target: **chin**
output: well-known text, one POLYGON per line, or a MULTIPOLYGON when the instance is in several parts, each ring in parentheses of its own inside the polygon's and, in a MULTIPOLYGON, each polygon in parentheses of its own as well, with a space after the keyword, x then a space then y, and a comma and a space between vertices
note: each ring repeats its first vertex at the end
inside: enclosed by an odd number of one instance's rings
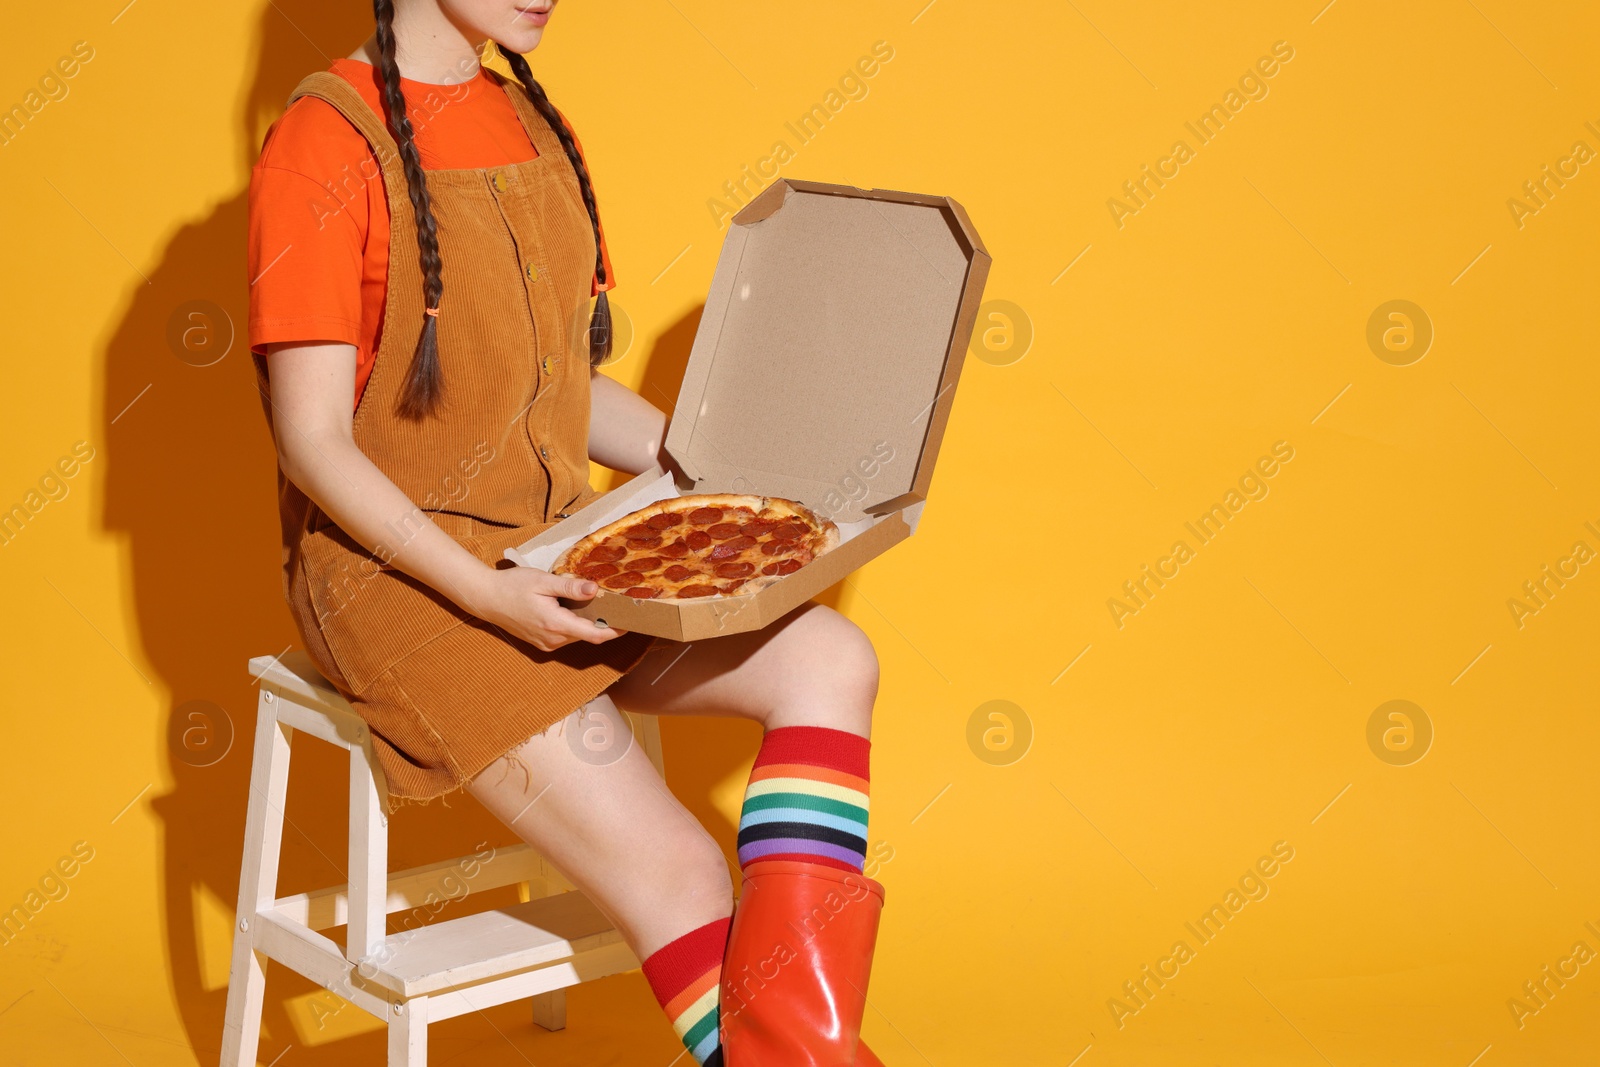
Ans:
POLYGON ((498 44, 509 50, 524 54, 534 51, 539 44, 544 33, 544 27, 520 27, 499 30, 492 38, 498 44))
POLYGON ((480 41, 486 38, 508 50, 523 54, 533 51, 539 44, 556 5, 556 0, 438 0, 439 6, 460 31, 471 40, 480 41))

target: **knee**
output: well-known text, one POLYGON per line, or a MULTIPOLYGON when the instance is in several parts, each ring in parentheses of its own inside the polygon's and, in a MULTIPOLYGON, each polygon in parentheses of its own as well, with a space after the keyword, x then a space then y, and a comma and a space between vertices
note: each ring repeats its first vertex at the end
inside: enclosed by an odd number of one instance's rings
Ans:
POLYGON ((876 698, 880 679, 880 667, 875 648, 869 636, 856 623, 839 614, 834 635, 829 643, 829 660, 835 664, 833 671, 839 683, 858 695, 863 703, 870 706, 876 698))
POLYGON ((796 686, 792 694, 798 702, 810 705, 821 702, 831 707, 847 706, 853 709, 853 717, 869 716, 879 688, 879 661, 870 637, 855 623, 840 613, 823 605, 813 605, 806 615, 804 631, 796 635, 805 649, 802 660, 806 665, 803 683, 796 686))
POLYGON ((703 903, 712 910, 723 902, 731 903, 733 899, 733 886, 728 862, 722 850, 710 836, 689 834, 684 841, 675 844, 671 851, 670 870, 661 872, 667 892, 681 900, 703 903))

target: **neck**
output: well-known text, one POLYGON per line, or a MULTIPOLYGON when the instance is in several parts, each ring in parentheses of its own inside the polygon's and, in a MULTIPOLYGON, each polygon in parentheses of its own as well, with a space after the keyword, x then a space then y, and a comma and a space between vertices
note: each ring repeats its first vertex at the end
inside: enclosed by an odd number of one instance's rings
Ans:
MULTIPOLYGON (((396 61, 401 77, 418 82, 436 84, 454 84, 470 80, 478 74, 482 42, 474 43, 434 3, 397 3, 393 23, 396 61)), ((349 58, 376 65, 381 61, 375 34, 362 44, 349 58)))

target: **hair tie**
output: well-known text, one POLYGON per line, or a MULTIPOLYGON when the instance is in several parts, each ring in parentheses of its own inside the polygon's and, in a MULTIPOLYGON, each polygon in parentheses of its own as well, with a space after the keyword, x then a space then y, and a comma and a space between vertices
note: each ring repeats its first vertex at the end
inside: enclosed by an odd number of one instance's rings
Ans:
POLYGON ((425 314, 433 317, 437 317, 439 313, 439 307, 431 307, 429 308, 425 308, 425 314))

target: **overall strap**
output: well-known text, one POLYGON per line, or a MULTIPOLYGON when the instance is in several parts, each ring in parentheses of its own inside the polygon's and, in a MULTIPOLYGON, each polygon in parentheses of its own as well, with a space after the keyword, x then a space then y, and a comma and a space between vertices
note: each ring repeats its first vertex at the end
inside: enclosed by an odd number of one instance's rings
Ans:
MULTIPOLYGON (((422 271, 417 251, 416 219, 399 150, 384 121, 346 79, 328 70, 307 75, 290 96, 289 104, 305 96, 318 98, 336 109, 367 141, 379 165, 389 211, 390 251, 383 318, 377 361, 366 392, 374 395, 391 374, 394 362, 406 368, 422 327, 425 306, 422 271)), ((355 412, 355 427, 361 427, 375 407, 364 398, 355 412)), ((363 175, 370 180, 378 175, 363 175)))
POLYGON ((500 83, 509 98, 530 141, 539 155, 555 161, 557 165, 571 165, 558 136, 551 124, 539 111, 518 79, 505 76, 495 69, 485 66, 485 70, 492 78, 500 83))
MULTIPOLYGON (((575 199, 580 213, 586 215, 587 209, 575 169, 553 125, 532 102, 526 89, 517 78, 504 76, 493 68, 485 67, 490 76, 500 82, 510 99, 527 135, 535 148, 547 174, 556 173, 575 199)), ((591 270, 591 285, 597 277, 591 270)))
MULTIPOLYGON (((397 143, 389 132, 383 118, 376 114, 357 90, 346 79, 329 71, 319 71, 306 76, 291 94, 288 103, 292 105, 298 99, 308 96, 322 100, 334 108, 361 133, 373 151, 391 189, 404 189, 404 171, 397 143)), ((390 195, 391 208, 396 197, 390 195)))

